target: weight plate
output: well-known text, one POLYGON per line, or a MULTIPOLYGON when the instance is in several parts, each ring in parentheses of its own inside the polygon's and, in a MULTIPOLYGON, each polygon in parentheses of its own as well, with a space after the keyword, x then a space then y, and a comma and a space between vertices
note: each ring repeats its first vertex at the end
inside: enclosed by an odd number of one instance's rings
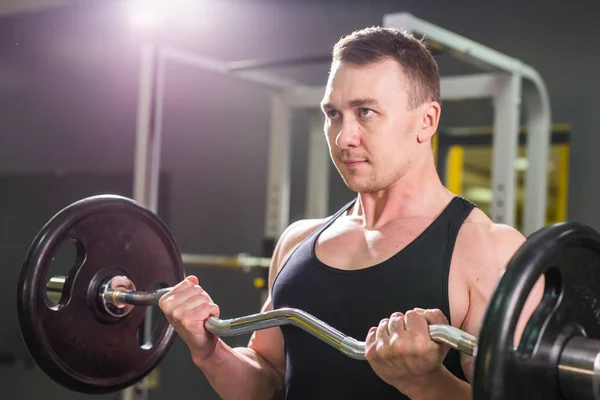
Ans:
POLYGON ((558 378, 558 368, 561 352, 568 340, 575 336, 600 338, 600 235, 590 227, 576 223, 561 223, 541 229, 530 237, 512 258, 497 285, 488 305, 480 333, 474 371, 473 396, 475 400, 498 400, 509 399, 546 400, 561 399, 558 378), (545 288, 542 300, 530 318, 517 348, 514 348, 514 339, 517 323, 525 303, 535 284, 542 275, 545 279, 545 288))
POLYGON ((103 310, 99 302, 99 287, 112 276, 123 275, 131 279, 138 291, 150 291, 161 287, 174 286, 184 278, 181 256, 175 241, 168 229, 156 215, 127 197, 103 195, 87 198, 73 203, 56 214, 40 231, 30 247, 19 278, 17 306, 21 333, 29 353, 40 368, 55 381, 68 389, 85 393, 105 393, 117 391, 132 385, 150 372, 166 354, 174 338, 174 330, 162 315, 149 340, 141 345, 137 338, 148 307, 136 307, 123 318, 112 317, 103 310), (67 276, 60 304, 50 307, 46 301, 47 274, 57 249, 69 239, 75 243, 77 250, 77 260, 67 276))

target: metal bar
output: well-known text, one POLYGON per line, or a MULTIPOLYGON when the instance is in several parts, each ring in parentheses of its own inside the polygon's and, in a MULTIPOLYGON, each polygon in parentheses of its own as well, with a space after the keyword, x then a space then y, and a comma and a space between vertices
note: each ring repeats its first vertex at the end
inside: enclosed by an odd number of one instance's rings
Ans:
MULTIPOLYGON (((485 134, 474 134, 446 135, 442 133, 440 136, 440 143, 443 142, 450 146, 453 145, 459 145, 464 147, 477 146, 487 146, 491 147, 493 142, 493 136, 485 134)), ((552 135, 551 142, 554 145, 564 144, 569 142, 569 134, 565 133, 557 133, 552 135)), ((521 133, 518 137, 518 142, 519 146, 527 145, 527 134, 521 133)))
MULTIPOLYGON (((283 308, 269 311, 231 319, 223 320, 210 316, 205 323, 206 329, 214 335, 225 337, 245 334, 260 330, 288 324, 291 324, 300 328, 349 356, 358 359, 365 360, 365 343, 350 337, 344 334, 315 317, 301 310, 290 308, 283 308)), ((472 356, 476 355, 477 347, 477 340, 474 336, 449 325, 430 325, 429 329, 432 340, 446 344, 453 348, 472 356)), ((132 292, 108 289, 101 294, 107 302, 119 303, 140 306, 156 305, 161 297, 173 289, 165 288, 150 292, 132 292)))
POLYGON ((566 221, 567 217, 568 191, 569 163, 570 149, 569 144, 561 144, 558 149, 557 181, 556 222, 562 222, 566 221))
POLYGON ((498 82, 504 74, 492 73, 483 73, 479 74, 456 76, 448 76, 440 78, 440 91, 442 99, 456 101, 472 99, 492 98, 495 94, 498 82))
MULTIPOLYGON (((155 61, 156 65, 154 69, 155 74, 154 79, 154 96, 151 115, 151 135, 148 142, 148 149, 149 155, 147 159, 148 164, 147 169, 148 173, 146 177, 146 196, 141 202, 151 211, 158 214, 160 175, 162 132, 163 109, 165 69, 165 61, 158 49, 155 61)), ((136 383, 134 387, 130 389, 133 392, 135 400, 147 400, 149 397, 149 392, 148 375, 140 381, 136 383)), ((144 328, 140 339, 144 342, 149 341, 152 335, 152 329, 153 313, 156 311, 149 307, 146 311, 144 319, 144 328)))
POLYGON ((525 200, 522 232, 528 236, 544 226, 546 221, 548 176, 548 163, 550 148, 550 136, 551 122, 549 101, 543 85, 537 91, 529 88, 525 91, 524 100, 528 128, 527 155, 529 166, 526 172, 525 183, 525 200))
POLYGON ((150 306, 157 305, 161 297, 173 290, 172 286, 148 292, 140 291, 135 291, 115 290, 108 288, 101 293, 102 298, 108 303, 116 305, 123 304, 137 306, 150 306))
POLYGON ((144 46, 141 56, 141 68, 139 88, 137 128, 135 147, 135 157, 133 191, 133 197, 136 201, 152 211, 157 213, 160 161, 160 153, 162 137, 162 126, 165 68, 164 60, 157 48, 152 43, 144 46))
POLYGON ((329 191, 329 157, 327 144, 324 139, 323 126, 324 121, 321 111, 312 111, 309 115, 310 132, 309 135, 309 150, 307 168, 307 179, 306 206, 305 217, 310 219, 315 218, 322 218, 326 217, 328 213, 329 191))
POLYGON ((161 153, 163 130, 163 119, 166 66, 165 60, 159 52, 156 62, 155 93, 153 108, 153 120, 152 125, 153 129, 149 145, 150 156, 148 169, 149 169, 148 183, 146 205, 152 211, 158 214, 159 198, 161 153))
MULTIPOLYGON (((478 135, 491 135, 493 132, 493 126, 462 126, 460 127, 446 127, 441 130, 442 135, 453 136, 478 135)), ((551 131, 553 138, 558 134, 563 134, 567 135, 571 133, 571 125, 562 123, 558 123, 556 124, 552 124, 551 131)), ((528 125, 521 125, 519 128, 519 134, 528 133, 528 125)))
POLYGON ((258 59, 233 61, 228 63, 230 71, 236 71, 254 69, 270 68, 283 67, 296 66, 310 64, 327 63, 331 61, 331 57, 330 53, 325 55, 319 55, 304 57, 293 58, 273 60, 264 60, 258 59))
POLYGON ((432 40, 452 50, 457 55, 461 55, 465 58, 470 58, 475 61, 506 71, 516 71, 520 69, 520 62, 515 59, 495 50, 462 36, 411 15, 410 13, 396 13, 384 15, 383 24, 386 27, 392 27, 402 29, 412 33, 421 34, 425 35, 430 40, 432 40))
POLYGON ((182 256, 182 261, 186 267, 193 266, 216 266, 236 268, 269 268, 271 263, 271 258, 265 257, 255 257, 244 254, 240 254, 236 256, 210 255, 206 254, 184 254, 182 256))
MULTIPOLYGON (((142 50, 141 57, 141 67, 138 106, 138 123, 135 148, 136 160, 134 168, 134 199, 157 214, 160 162, 160 153, 162 134, 162 123, 164 88, 164 60, 156 45, 152 44, 145 44, 142 50)), ((123 399, 147 400, 149 393, 146 377, 140 382, 136 383, 134 387, 126 388, 122 394, 123 399)), ((147 308, 144 320, 144 327, 141 340, 146 341, 152 336, 152 308, 147 308)))
MULTIPOLYGON (((151 145, 151 138, 154 127, 155 96, 156 86, 156 68, 158 57, 158 50, 154 44, 149 43, 142 46, 141 56, 140 75, 138 95, 138 103, 137 126, 135 146, 135 157, 133 185, 133 198, 141 204, 149 207, 151 172, 151 161, 152 156, 151 145)), ((124 389, 121 393, 122 400, 143 400, 147 399, 148 395, 147 391, 138 391, 137 385, 124 389)), ((144 335, 146 332, 146 326, 144 326, 144 335)), ((152 312, 147 310, 146 314, 152 312)), ((147 314, 145 319, 149 319, 147 314)))
MULTIPOLYGON (((210 317, 206 323, 206 328, 212 333, 219 336, 232 336, 250 333, 254 331, 288 324, 292 324, 304 330, 341 351, 348 356, 364 360, 365 343, 349 337, 310 314, 298 309, 288 308, 274 310, 226 320, 210 317)), ((136 306, 153 306, 157 305, 161 297, 170 292, 174 288, 164 288, 149 292, 121 290, 115 290, 107 286, 101 291, 100 296, 107 302, 118 306, 124 304, 136 306)), ((437 342, 446 344, 466 354, 475 356, 477 349, 477 338, 463 331, 449 325, 430 325, 429 330, 432 339, 437 342)), ((65 277, 56 277, 53 281, 53 287, 62 292, 65 277)))
POLYGON ((558 376, 560 393, 565 399, 592 400, 600 400, 600 340, 581 337, 573 337, 565 346, 561 354, 558 369, 558 376))
POLYGON ((48 301, 51 305, 55 305, 59 303, 61 299, 62 295, 63 288, 67 277, 61 276, 57 276, 55 277, 51 277, 48 282, 46 286, 46 297, 48 301))
POLYGON ((232 71, 229 63, 224 61, 196 54, 186 50, 169 47, 163 47, 164 58, 170 60, 198 68, 222 74, 234 76, 260 85, 264 85, 273 89, 284 89, 289 87, 293 87, 299 85, 296 81, 280 77, 260 71, 240 71, 238 72, 232 71))
POLYGON ((455 145, 450 147, 447 158, 446 179, 446 186, 451 192, 457 195, 461 195, 463 191, 463 177, 464 155, 464 147, 455 145))
POLYGON ((290 111, 285 101, 285 95, 280 92, 274 92, 271 98, 271 119, 267 185, 265 225, 265 238, 277 240, 289 223, 290 191, 291 179, 290 111))
POLYGON ((438 157, 439 137, 439 132, 436 132, 432 138, 432 149, 434 161, 434 163, 437 167, 438 163, 438 157))
POLYGON ((133 183, 133 198, 145 204, 147 198, 146 185, 148 181, 148 158, 151 156, 148 150, 152 127, 152 116, 153 102, 155 86, 154 85, 154 71, 156 66, 157 50, 155 46, 151 44, 147 44, 143 46, 141 53, 138 96, 137 125, 135 145, 135 157, 133 183))
POLYGON ((517 156, 519 120, 520 116, 521 78, 518 74, 505 74, 502 85, 498 86, 498 91, 493 103, 495 107, 492 164, 492 183, 493 201, 491 209, 492 218, 495 222, 515 226, 516 182, 516 171, 514 165, 517 156))
POLYGON ((288 88, 285 93, 285 100, 289 107, 297 108, 320 109, 320 104, 323 98, 325 91, 325 86, 318 85, 316 86, 297 86, 292 88, 288 88))
MULTIPOLYGON (((482 74, 455 76, 440 77, 441 96, 443 100, 460 100, 471 99, 490 98, 494 96, 497 85, 503 74, 493 73, 483 73, 482 74)), ((297 86, 286 89, 286 102, 290 107, 299 108, 319 108, 325 90, 325 86, 297 86)))

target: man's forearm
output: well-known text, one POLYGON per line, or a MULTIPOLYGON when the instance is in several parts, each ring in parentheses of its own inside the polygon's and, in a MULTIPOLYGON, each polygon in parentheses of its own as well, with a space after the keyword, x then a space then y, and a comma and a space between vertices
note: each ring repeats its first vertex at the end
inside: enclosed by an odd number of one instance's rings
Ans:
POLYGON ((440 371, 430 378, 427 384, 413 394, 405 393, 413 400, 438 400, 442 399, 447 400, 471 400, 471 386, 466 382, 457 378, 450 371, 443 367, 440 371))
POLYGON ((192 356, 194 362, 202 371, 215 391, 225 400, 244 399, 278 399, 283 391, 283 375, 252 349, 240 348, 233 349, 220 340, 211 356, 203 360, 192 356))

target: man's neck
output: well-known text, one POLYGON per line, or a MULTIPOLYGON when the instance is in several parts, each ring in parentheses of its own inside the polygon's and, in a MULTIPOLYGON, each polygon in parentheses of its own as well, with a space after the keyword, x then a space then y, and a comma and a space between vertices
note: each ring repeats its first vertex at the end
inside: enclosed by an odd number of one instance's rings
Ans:
POLYGON ((351 211, 351 215, 361 217, 364 221, 365 229, 378 229, 391 221, 399 218, 414 217, 434 217, 440 213, 454 195, 443 186, 433 164, 425 163, 431 167, 426 166, 414 168, 406 174, 392 186, 381 191, 368 193, 359 193, 357 202, 351 211))

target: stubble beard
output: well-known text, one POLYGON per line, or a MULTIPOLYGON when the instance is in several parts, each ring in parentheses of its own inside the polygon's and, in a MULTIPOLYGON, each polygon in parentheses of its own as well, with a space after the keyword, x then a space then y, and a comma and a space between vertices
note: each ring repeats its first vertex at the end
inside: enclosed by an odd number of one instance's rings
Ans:
POLYGON ((374 172, 367 174, 356 174, 348 172, 344 174, 338 166, 337 170, 348 189, 357 193, 374 193, 382 191, 392 186, 399 180, 402 175, 402 171, 389 171, 385 176, 378 175, 374 172))

